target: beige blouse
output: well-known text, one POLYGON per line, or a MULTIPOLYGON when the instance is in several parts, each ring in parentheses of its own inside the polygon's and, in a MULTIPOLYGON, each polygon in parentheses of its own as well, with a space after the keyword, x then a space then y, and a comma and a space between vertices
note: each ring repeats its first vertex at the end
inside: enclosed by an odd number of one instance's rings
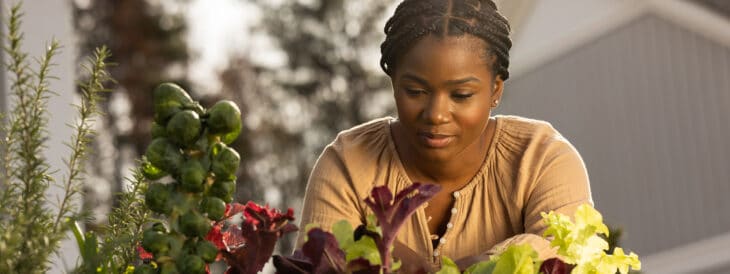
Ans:
MULTIPOLYGON (((496 116, 496 131, 483 166, 468 184, 453 194, 454 204, 446 231, 434 247, 431 239, 437 237, 429 232, 426 215, 423 206, 405 223, 396 239, 425 257, 429 257, 434 266, 440 265, 441 255, 455 260, 471 255, 492 254, 512 244, 529 243, 535 248, 543 259, 556 256, 547 241, 540 236, 546 227, 541 220, 540 213, 552 210, 571 216, 579 204, 592 203, 588 178, 584 164, 576 149, 547 122, 512 116, 496 116)), ((324 149, 309 178, 302 214, 301 227, 316 222, 326 229, 339 220, 347 220, 355 226, 363 223, 367 215, 371 213, 363 201, 374 186, 386 185, 395 193, 411 184, 396 150, 389 126, 396 119, 388 117, 371 121, 340 133, 333 142, 324 149)), ((299 233, 297 247, 303 244, 303 233, 299 233)))

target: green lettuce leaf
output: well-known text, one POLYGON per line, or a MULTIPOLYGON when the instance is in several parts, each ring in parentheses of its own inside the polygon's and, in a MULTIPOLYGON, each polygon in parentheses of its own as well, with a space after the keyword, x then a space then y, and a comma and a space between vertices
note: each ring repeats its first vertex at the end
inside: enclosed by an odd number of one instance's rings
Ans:
POLYGON ((460 272, 458 267, 452 260, 447 257, 442 257, 442 265, 441 269, 435 274, 459 274, 462 272, 460 272))
POLYGON ((528 244, 523 244, 519 245, 514 245, 510 246, 496 257, 492 259, 497 261, 492 274, 534 274, 538 273, 539 267, 541 262, 539 262, 537 252, 528 244))
POLYGON ((565 262, 576 265, 571 274, 613 273, 617 271, 623 274, 628 273, 629 269, 640 270, 641 266, 638 256, 632 252, 627 256, 621 248, 615 248, 614 254, 610 255, 605 252, 609 247, 608 242, 597 234, 604 234, 608 237, 609 231, 602 218, 601 214, 589 205, 585 204, 578 207, 574 216, 575 224, 567 216, 553 212, 542 213, 543 219, 548 226, 544 233, 544 237, 554 237, 550 245, 557 248, 557 252, 565 262))

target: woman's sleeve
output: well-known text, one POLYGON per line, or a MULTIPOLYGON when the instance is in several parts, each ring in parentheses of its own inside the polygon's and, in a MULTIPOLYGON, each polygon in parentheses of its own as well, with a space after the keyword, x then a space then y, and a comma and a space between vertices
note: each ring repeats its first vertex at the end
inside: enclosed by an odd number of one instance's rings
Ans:
POLYGON ((305 229, 308 224, 316 223, 324 230, 331 230, 331 226, 335 223, 341 220, 346 220, 355 226, 361 223, 361 204, 355 190, 354 183, 343 160, 334 149, 333 145, 329 145, 325 149, 317 161, 310 175, 307 185, 305 194, 299 233, 297 237, 297 248, 301 247, 304 242, 305 229))
POLYGON ((572 218, 578 206, 582 204, 588 204, 593 205, 588 177, 584 163, 576 149, 564 139, 560 138, 547 149, 545 157, 540 157, 542 161, 537 161, 538 166, 531 167, 537 171, 533 186, 526 189, 526 201, 523 211, 525 233, 509 238, 491 249, 490 254, 498 253, 510 245, 527 243, 532 245, 539 254, 541 259, 556 257, 555 251, 549 246, 549 241, 543 238, 542 235, 547 226, 542 220, 541 212, 554 211, 568 216, 572 218))

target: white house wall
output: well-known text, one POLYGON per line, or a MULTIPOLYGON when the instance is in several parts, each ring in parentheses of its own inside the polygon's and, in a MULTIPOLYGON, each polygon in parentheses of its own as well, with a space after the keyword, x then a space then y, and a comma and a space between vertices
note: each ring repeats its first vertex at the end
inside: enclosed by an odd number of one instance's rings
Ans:
POLYGON ((504 100, 497 112, 507 114, 516 114, 551 121, 555 127, 574 143, 584 158, 590 175, 593 195, 597 208, 603 212, 608 223, 626 229, 622 245, 645 255, 686 244, 730 231, 730 137, 730 49, 655 16, 643 16, 514 79, 507 81, 504 100))
POLYGON ((615 12, 625 9, 627 3, 632 7, 631 2, 637 2, 634 0, 559 0, 541 1, 527 0, 532 2, 531 11, 527 17, 523 19, 522 26, 513 38, 517 41, 512 52, 517 53, 534 48, 538 45, 557 43, 559 39, 561 39, 575 31, 579 31, 582 27, 604 21, 609 17, 613 16, 615 12))

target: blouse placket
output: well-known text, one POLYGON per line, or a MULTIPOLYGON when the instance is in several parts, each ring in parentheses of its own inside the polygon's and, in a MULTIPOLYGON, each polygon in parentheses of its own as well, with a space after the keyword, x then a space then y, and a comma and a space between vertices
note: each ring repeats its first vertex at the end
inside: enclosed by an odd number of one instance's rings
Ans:
POLYGON ((453 201, 453 206, 451 209, 449 220, 446 226, 446 230, 442 236, 438 240, 438 245, 433 249, 432 256, 432 263, 440 265, 441 257, 444 253, 443 251, 446 247, 447 241, 449 244, 452 235, 452 231, 458 231, 458 227, 463 223, 460 218, 463 206, 463 200, 465 200, 462 195, 461 191, 456 191, 452 193, 453 201))

